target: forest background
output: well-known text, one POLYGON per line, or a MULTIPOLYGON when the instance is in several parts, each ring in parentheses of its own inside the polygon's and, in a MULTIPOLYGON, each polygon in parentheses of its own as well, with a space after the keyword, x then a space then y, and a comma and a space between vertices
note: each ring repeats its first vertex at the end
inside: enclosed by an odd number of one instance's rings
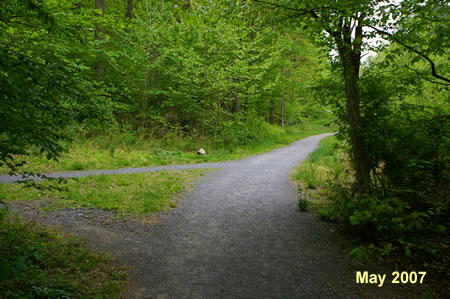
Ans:
POLYGON ((449 36, 449 4, 445 1, 303 1, 101 0, 5 0, 0 3, 0 165, 3 173, 19 173, 125 167, 226 160, 268 150, 309 134, 338 130, 337 142, 332 155, 341 162, 328 166, 332 172, 322 187, 326 190, 327 203, 320 208, 325 218, 346 223, 362 238, 361 245, 352 252, 353 256, 362 257, 374 254, 382 258, 395 255, 431 268, 438 273, 446 272, 448 262, 449 176, 449 36), (339 163, 348 165, 345 177, 337 168, 339 163), (201 157, 194 153, 202 146, 209 154, 201 157), (376 55, 362 59, 370 51, 376 55))

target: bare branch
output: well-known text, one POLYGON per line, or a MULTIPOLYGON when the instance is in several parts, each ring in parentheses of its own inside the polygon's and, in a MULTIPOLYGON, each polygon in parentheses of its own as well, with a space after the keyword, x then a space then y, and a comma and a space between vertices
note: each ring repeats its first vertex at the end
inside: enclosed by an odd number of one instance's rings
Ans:
POLYGON ((434 84, 437 84, 445 86, 450 86, 450 84, 434 81, 429 79, 422 74, 418 71, 412 68, 407 65, 404 65, 404 67, 414 72, 422 78, 422 79, 434 84))
POLYGON ((399 40, 392 34, 383 30, 382 30, 370 25, 367 25, 368 27, 373 29, 377 32, 383 35, 387 36, 392 40, 399 44, 405 48, 415 53, 420 56, 424 59, 429 62, 430 66, 431 66, 432 76, 436 78, 450 83, 450 79, 444 77, 437 74, 435 65, 433 61, 426 55, 422 53, 408 45, 399 40))

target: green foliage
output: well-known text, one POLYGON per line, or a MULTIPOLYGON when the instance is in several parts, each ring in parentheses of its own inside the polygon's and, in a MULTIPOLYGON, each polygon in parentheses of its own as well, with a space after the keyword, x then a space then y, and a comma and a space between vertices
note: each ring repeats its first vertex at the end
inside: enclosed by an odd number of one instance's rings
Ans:
MULTIPOLYGON (((209 1, 190 2, 189 7, 179 7, 176 1, 155 2, 150 0, 136 1, 130 14, 119 1, 105 0, 105 9, 97 10, 92 1, 7 0, 0 3, 0 88, 2 99, 0 107, 2 129, 0 133, 0 164, 14 172, 23 163, 15 160, 18 155, 27 155, 32 151, 42 152, 49 159, 57 159, 64 151, 64 145, 72 136, 73 128, 90 129, 97 125, 118 125, 130 130, 138 130, 139 134, 130 134, 120 147, 127 151, 140 133, 165 138, 168 132, 181 136, 190 135, 208 139, 211 149, 242 146, 283 132, 265 124, 297 126, 313 122, 328 126, 330 114, 315 103, 308 87, 322 70, 316 56, 317 50, 298 29, 283 33, 262 25, 262 20, 253 18, 253 6, 248 3, 209 1), (287 105, 281 114, 281 101, 287 105)), ((112 138, 103 143, 112 159, 120 150, 114 145, 119 143, 112 138)), ((94 167, 91 163, 73 162, 64 169, 84 169, 94 167)), ((135 163, 123 160, 122 166, 135 163)))
POLYGON ((334 185, 329 199, 331 204, 324 213, 333 219, 339 219, 351 226, 365 244, 372 244, 362 246, 353 253, 359 255, 359 250, 364 250, 369 255, 375 253, 382 256, 391 256, 402 255, 414 259, 413 263, 424 264, 436 271, 444 271, 448 255, 447 251, 448 237, 447 224, 448 207, 443 203, 437 203, 433 206, 429 206, 425 209, 414 205, 404 199, 393 197, 384 197, 365 195, 355 199, 350 192, 339 185, 334 185))
POLYGON ((6 298, 80 298, 84 297, 107 298, 116 297, 123 289, 125 285, 125 270, 112 267, 113 260, 105 255, 91 253, 85 244, 72 237, 66 237, 59 233, 49 231, 34 223, 27 222, 15 216, 3 214, 0 218, 0 293, 6 298))
MULTIPOLYGON (((319 146, 295 172, 293 178, 306 188, 305 196, 309 197, 322 218, 331 221, 339 221, 345 223, 360 240, 360 244, 350 252, 349 256, 359 259, 365 259, 375 255, 387 258, 402 256, 412 263, 439 273, 444 273, 448 263, 448 243, 449 212, 448 195, 443 189, 448 187, 442 181, 448 179, 448 172, 439 172, 444 165, 441 161, 434 171, 438 171, 439 177, 434 177, 428 163, 421 164, 399 165, 394 169, 386 169, 392 161, 386 158, 403 160, 399 158, 410 159, 409 152, 420 155, 422 151, 426 152, 426 158, 431 161, 443 155, 435 154, 441 149, 431 142, 437 138, 430 131, 425 135, 418 130, 414 132, 402 127, 403 123, 397 116, 394 128, 407 132, 410 139, 400 138, 385 140, 389 144, 406 144, 407 149, 398 149, 398 152, 390 152, 390 156, 384 156, 383 164, 378 167, 373 174, 373 191, 368 194, 355 196, 351 183, 352 177, 346 170, 346 161, 335 146, 328 146, 334 143, 333 138, 324 139, 319 146), (324 167, 328 175, 325 180, 319 175, 324 167), (318 192, 315 188, 326 189, 325 193, 318 192), (436 189, 436 183, 442 184, 436 189)), ((380 144, 374 143, 373 151, 388 151, 389 147, 384 143, 380 144)), ((435 124, 433 118, 421 124, 435 124)), ((420 128, 417 118, 413 118, 415 127, 420 128)), ((409 113, 405 107, 400 113, 409 113)), ((384 142, 379 135, 377 142, 384 142)), ((385 129, 394 130, 385 124, 385 129)), ((408 123, 409 128, 413 124, 408 123)))
POLYGON ((55 159, 63 151, 60 142, 69 138, 64 129, 69 126, 94 120, 104 120, 108 115, 108 102, 90 77, 90 68, 87 61, 78 57, 90 57, 90 46, 94 40, 85 32, 94 26, 87 15, 73 13, 73 4, 69 1, 19 1, 7 0, 0 3, 0 157, 0 165, 5 165, 12 171, 16 171, 16 165, 13 154, 27 154, 26 148, 33 145, 49 159, 55 159))
MULTIPOLYGON (((261 21, 252 18, 252 6, 243 2, 239 5, 233 2, 208 1, 192 2, 187 10, 170 1, 155 4, 151 1, 141 1, 136 4, 135 15, 126 30, 115 27, 110 39, 104 44, 108 58, 105 74, 104 81, 114 98, 117 120, 130 122, 134 127, 163 131, 175 129, 188 134, 215 137, 217 145, 232 143, 238 145, 245 143, 247 131, 255 126, 254 120, 263 119, 273 124, 281 124, 281 101, 284 96, 288 104, 284 117, 285 122, 295 126, 301 122, 295 112, 298 106, 309 106, 320 111, 306 87, 319 71, 319 63, 315 57, 316 49, 297 31, 282 34, 269 28, 261 26, 261 21)), ((117 11, 107 12, 112 17, 121 19, 117 11)), ((305 113, 302 122, 314 118, 305 113)))

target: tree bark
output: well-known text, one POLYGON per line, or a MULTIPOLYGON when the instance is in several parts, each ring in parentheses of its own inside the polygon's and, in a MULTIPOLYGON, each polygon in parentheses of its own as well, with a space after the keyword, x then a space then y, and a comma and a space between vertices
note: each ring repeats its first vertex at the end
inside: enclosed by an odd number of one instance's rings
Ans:
POLYGON ((239 100, 238 91, 236 90, 234 94, 233 103, 233 108, 232 112, 235 113, 239 113, 240 109, 239 104, 239 100))
POLYGON ((357 192, 360 194, 367 193, 370 187, 370 171, 368 155, 364 147, 362 135, 363 133, 363 126, 361 118, 360 105, 359 80, 359 74, 361 58, 362 27, 357 26, 355 30, 355 40, 351 43, 352 28, 344 22, 342 28, 342 36, 335 35, 335 40, 338 47, 339 56, 343 67, 343 71, 345 83, 346 106, 350 131, 350 140, 352 144, 353 158, 354 166, 356 174, 356 178, 357 192), (359 36, 361 38, 359 42, 355 42, 359 36))
POLYGON ((272 124, 275 122, 275 101, 272 96, 270 101, 269 114, 269 123, 272 124))
POLYGON ((130 20, 133 18, 133 0, 127 0, 126 15, 127 19, 130 20))
MULTIPOLYGON (((281 102, 281 127, 284 128, 285 126, 285 103, 286 97, 285 90, 283 87, 283 94, 281 102)), ((288 79, 288 76, 287 71, 284 67, 282 70, 282 75, 285 75, 286 79, 288 79)))
POLYGON ((249 98, 248 87, 247 88, 245 99, 244 106, 245 121, 247 124, 248 118, 249 102, 249 98))
POLYGON ((218 95, 217 108, 217 112, 216 123, 214 131, 214 149, 216 149, 217 137, 218 128, 219 128, 221 120, 221 105, 220 90, 220 86, 218 89, 218 95))
POLYGON ((359 194, 365 193, 368 191, 370 184, 370 175, 369 177, 370 170, 368 164, 368 156, 364 148, 362 137, 363 130, 360 109, 360 98, 358 82, 358 77, 356 76, 354 70, 349 74, 348 72, 345 81, 345 89, 348 119, 350 127, 350 138, 352 143, 354 166, 356 172, 357 186, 357 190, 359 194))
MULTIPOLYGON (((104 56, 103 54, 99 54, 95 67, 96 74, 98 82, 99 80, 100 82, 103 78, 105 70, 104 67, 104 61, 103 63, 104 56)), ((101 41, 105 40, 104 39, 105 32, 104 29, 97 25, 96 27, 96 31, 95 36, 97 40, 101 41)), ((105 4, 104 0, 95 0, 95 7, 96 9, 100 9, 102 12, 102 16, 104 15, 105 9, 105 4)), ((99 50, 102 50, 102 47, 100 45, 99 50)))

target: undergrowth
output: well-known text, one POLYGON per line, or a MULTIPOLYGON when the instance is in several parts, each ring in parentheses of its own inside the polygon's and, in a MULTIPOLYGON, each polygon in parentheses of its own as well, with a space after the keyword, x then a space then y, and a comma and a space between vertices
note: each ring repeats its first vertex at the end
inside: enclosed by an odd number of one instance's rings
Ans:
POLYGON ((302 165, 297 168, 292 177, 298 184, 300 193, 299 207, 311 206, 324 220, 335 221, 346 224, 349 232, 357 238, 359 244, 349 253, 350 257, 358 259, 375 259, 397 264, 401 269, 414 271, 418 269, 425 270, 435 279, 450 279, 448 268, 450 239, 448 232, 448 204, 444 201, 432 201, 425 195, 419 198, 415 195, 405 196, 409 190, 402 190, 386 192, 381 195, 374 186, 370 193, 357 196, 353 190, 353 174, 347 156, 342 148, 337 147, 338 143, 334 137, 328 137, 321 141, 318 149, 312 153, 302 165))
POLYGON ((118 268, 113 266, 114 261, 111 257, 104 254, 94 253, 87 248, 86 244, 75 238, 66 236, 56 231, 52 231, 33 222, 27 222, 17 216, 11 214, 2 209, 0 217, 0 298, 117 298, 126 285, 126 274, 128 270, 124 268, 118 268))

